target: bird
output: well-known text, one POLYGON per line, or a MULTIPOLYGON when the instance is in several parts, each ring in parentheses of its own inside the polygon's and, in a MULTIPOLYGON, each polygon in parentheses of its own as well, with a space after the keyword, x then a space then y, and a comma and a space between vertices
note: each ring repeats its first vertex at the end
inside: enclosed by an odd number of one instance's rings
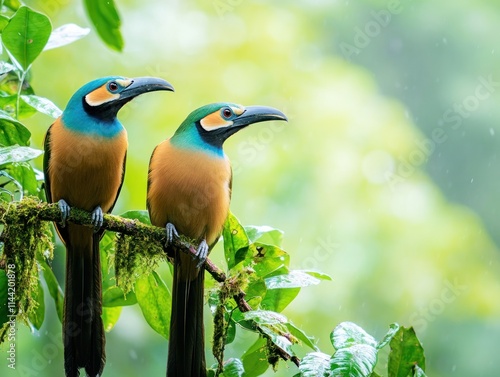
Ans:
POLYGON ((182 233, 196 242, 196 250, 195 257, 174 249, 173 270, 172 305, 166 375, 172 377, 206 377, 206 368, 204 350, 203 306, 204 294, 204 263, 210 251, 218 240, 229 212, 232 184, 232 174, 230 162, 223 150, 223 144, 226 139, 248 125, 259 122, 275 120, 287 121, 287 117, 280 111, 271 107, 257 106, 243 106, 231 103, 213 103, 193 111, 182 123, 171 138, 164 141, 155 148, 150 160, 147 193, 147 206, 152 224, 166 229, 167 249, 172 246, 172 241, 182 233))
POLYGON ((128 142, 126 130, 117 118, 118 111, 132 99, 144 93, 154 91, 174 91, 172 85, 163 79, 150 77, 127 78, 119 76, 110 76, 94 80, 81 87, 70 99, 65 109, 49 128, 44 139, 44 158, 45 192, 48 203, 58 203, 62 221, 55 224, 59 236, 66 248, 66 268, 63 322, 64 366, 66 377, 78 377, 82 367, 89 377, 101 376, 105 363, 105 338, 102 318, 102 296, 99 242, 104 233, 102 226, 104 213, 112 212, 123 183, 128 142), (91 212, 93 228, 66 222, 73 206, 91 212))

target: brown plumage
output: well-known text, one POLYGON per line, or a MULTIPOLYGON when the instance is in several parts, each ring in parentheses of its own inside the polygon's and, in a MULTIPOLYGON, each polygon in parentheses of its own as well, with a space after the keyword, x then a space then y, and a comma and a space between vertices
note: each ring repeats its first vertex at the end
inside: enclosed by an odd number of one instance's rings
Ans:
POLYGON ((154 225, 166 228, 168 239, 177 234, 172 229, 198 242, 196 258, 174 249, 174 270, 172 296, 172 307, 167 368, 167 377, 206 377, 204 346, 203 314, 204 270, 203 264, 208 254, 219 238, 229 211, 232 175, 229 161, 222 149, 223 142, 230 136, 250 124, 268 120, 286 120, 285 115, 276 109, 258 106, 246 107, 229 103, 214 103, 200 108, 192 112, 177 130, 172 138, 160 144, 154 151, 150 161, 147 204, 151 220, 154 225))
MULTIPOLYGON (((119 194, 124 177, 127 146, 127 134, 124 129, 117 137, 111 139, 79 134, 66 129, 59 118, 48 130, 45 140, 45 170, 46 174, 45 185, 46 194, 48 202, 58 202, 61 198, 70 206, 92 211, 99 205, 104 212, 110 212, 119 194)), ((96 232, 91 228, 70 223, 63 227, 57 224, 56 228, 67 249, 63 328, 63 338, 65 349, 65 368, 67 376, 79 376, 78 367, 84 368, 90 377, 101 375, 105 362, 105 336, 101 317, 102 311, 101 273, 99 249, 99 241, 104 231, 96 232)))
MULTIPOLYGON (((231 187, 231 171, 229 161, 225 158, 213 158, 204 153, 179 148, 171 144, 170 140, 166 140, 155 149, 150 162, 148 193, 148 206, 152 224, 163 227, 168 223, 174 224, 178 232, 195 240, 199 243, 205 240, 211 246, 215 244, 220 235, 229 210, 231 187)), ((205 376, 204 338, 203 327, 203 304, 204 270, 197 267, 198 261, 180 251, 175 253, 172 313, 169 346, 169 363, 170 367, 167 371, 168 376, 189 377, 205 376)))
POLYGON ((166 81, 158 78, 146 77, 129 79, 119 76, 96 79, 83 86, 71 97, 65 110, 49 129, 46 135, 44 163, 45 191, 48 202, 58 202, 62 215, 62 224, 55 224, 60 237, 66 247, 66 277, 63 322, 64 364, 66 377, 79 377, 79 368, 84 368, 87 376, 94 377, 101 376, 105 362, 105 338, 102 320, 102 284, 99 243, 104 231, 100 229, 103 222, 103 213, 111 211, 118 197, 123 181, 127 147, 127 133, 116 117, 119 110, 137 95, 152 91, 165 90, 172 91, 173 87, 166 81), (93 228, 65 223, 72 206, 91 212, 93 228))

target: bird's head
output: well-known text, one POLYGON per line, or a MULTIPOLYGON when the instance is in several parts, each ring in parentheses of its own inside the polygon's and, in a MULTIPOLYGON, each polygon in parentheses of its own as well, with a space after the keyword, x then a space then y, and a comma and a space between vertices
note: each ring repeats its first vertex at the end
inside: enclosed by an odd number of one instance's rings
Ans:
POLYGON ((271 107, 261 106, 250 106, 246 107, 231 103, 215 103, 204 106, 193 111, 180 126, 172 138, 172 142, 177 145, 192 148, 215 152, 216 154, 223 155, 222 146, 225 140, 238 131, 249 125, 260 122, 274 120, 283 120, 287 121, 287 117, 280 111, 271 107))
POLYGON ((144 93, 163 90, 168 91, 174 91, 173 86, 165 80, 159 78, 151 77, 127 78, 119 76, 111 76, 97 79, 86 84, 77 91, 71 98, 62 116, 63 123, 76 131, 84 132, 100 131, 95 129, 96 126, 103 127, 105 132, 106 125, 117 123, 116 117, 118 112, 123 106, 134 98, 144 93))

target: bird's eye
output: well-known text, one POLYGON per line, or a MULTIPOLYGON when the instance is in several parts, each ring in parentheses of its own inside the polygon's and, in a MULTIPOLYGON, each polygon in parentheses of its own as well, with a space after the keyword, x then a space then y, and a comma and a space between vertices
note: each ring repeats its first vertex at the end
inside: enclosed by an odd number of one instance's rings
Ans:
POLYGON ((117 91, 119 88, 118 84, 115 82, 113 81, 108 84, 108 86, 109 90, 113 92, 117 91))
POLYGON ((233 113, 232 112, 230 108, 224 108, 222 111, 222 113, 223 117, 227 119, 231 117, 233 113))

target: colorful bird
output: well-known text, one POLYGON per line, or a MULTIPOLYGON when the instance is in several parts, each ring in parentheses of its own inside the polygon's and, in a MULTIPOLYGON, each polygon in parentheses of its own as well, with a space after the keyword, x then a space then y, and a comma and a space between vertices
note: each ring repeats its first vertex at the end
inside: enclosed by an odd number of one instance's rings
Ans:
POLYGON ((203 321, 204 270, 203 264, 209 252, 218 240, 229 211, 232 177, 230 163, 222 148, 224 142, 227 138, 248 125, 259 122, 273 120, 288 120, 283 113, 273 108, 257 106, 246 107, 229 103, 215 103, 200 108, 192 112, 177 130, 173 136, 156 147, 150 161, 148 184, 147 205, 152 224, 166 228, 167 238, 171 242, 179 233, 198 241, 196 258, 179 251, 175 251, 174 265, 172 309, 171 315, 167 377, 197 377, 206 376, 203 321))
POLYGON ((126 131, 116 117, 119 110, 135 97, 147 92, 163 90, 173 91, 173 87, 166 81, 158 78, 143 77, 139 78, 105 77, 86 84, 73 95, 63 113, 48 129, 45 139, 44 174, 47 202, 57 202, 62 213, 62 223, 55 226, 66 248, 66 272, 63 321, 64 365, 67 377, 79 377, 79 368, 84 368, 89 377, 101 376, 105 363, 105 336, 101 317, 102 309, 101 274, 99 244, 102 234, 103 214, 111 211, 118 197, 124 179, 126 154, 128 144, 126 131), (65 224, 72 206, 91 212, 94 229, 70 223, 65 224))

